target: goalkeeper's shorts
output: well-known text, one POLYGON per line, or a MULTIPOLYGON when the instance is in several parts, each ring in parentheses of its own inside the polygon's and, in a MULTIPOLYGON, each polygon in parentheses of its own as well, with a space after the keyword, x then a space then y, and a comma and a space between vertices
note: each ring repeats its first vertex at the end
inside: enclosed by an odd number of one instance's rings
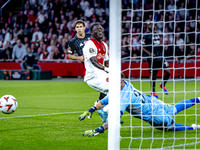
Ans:
POLYGON ((171 115, 169 115, 169 114, 164 111, 166 110, 160 109, 158 110, 157 110, 156 114, 155 114, 151 117, 152 118, 147 121, 154 127, 161 130, 167 130, 171 128, 172 128, 173 123, 175 122, 171 115))

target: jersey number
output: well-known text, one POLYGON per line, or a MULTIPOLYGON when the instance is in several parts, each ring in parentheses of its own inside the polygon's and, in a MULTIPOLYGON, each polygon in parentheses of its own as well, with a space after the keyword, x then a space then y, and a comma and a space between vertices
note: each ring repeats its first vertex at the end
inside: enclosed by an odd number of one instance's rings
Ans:
POLYGON ((140 99, 142 103, 145 103, 146 101, 144 96, 142 96, 144 95, 139 92, 140 91, 134 90, 134 94, 137 98, 138 96, 142 99, 140 99))

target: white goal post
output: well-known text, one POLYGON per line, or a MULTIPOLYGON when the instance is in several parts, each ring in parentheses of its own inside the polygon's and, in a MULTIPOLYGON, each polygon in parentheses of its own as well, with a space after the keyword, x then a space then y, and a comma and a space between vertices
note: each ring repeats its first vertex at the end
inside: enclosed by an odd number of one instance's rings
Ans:
POLYGON ((110 4, 109 9, 110 9, 109 22, 109 39, 113 39, 109 41, 109 58, 110 56, 109 65, 109 100, 108 127, 108 150, 119 150, 120 148, 120 89, 121 69, 121 0, 110 0, 110 4))

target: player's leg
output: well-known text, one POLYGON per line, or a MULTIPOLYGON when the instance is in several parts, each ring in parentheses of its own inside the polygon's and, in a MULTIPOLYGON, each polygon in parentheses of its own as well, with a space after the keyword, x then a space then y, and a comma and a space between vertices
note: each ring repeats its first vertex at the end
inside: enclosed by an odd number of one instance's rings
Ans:
POLYGON ((172 129, 169 129, 169 131, 179 131, 192 130, 197 129, 193 126, 186 126, 182 124, 180 124, 174 123, 174 125, 172 129))
POLYGON ((157 69, 153 68, 151 75, 151 91, 152 91, 151 95, 157 98, 159 98, 159 97, 155 91, 155 84, 158 71, 157 69))
MULTIPOLYGON (((106 72, 101 72, 103 73, 99 74, 93 78, 85 82, 88 84, 88 85, 97 91, 101 92, 99 98, 99 100, 98 101, 104 98, 108 92, 109 88, 108 75, 106 72)), ((102 109, 100 109, 99 108, 98 113, 103 123, 105 123, 106 122, 108 117, 108 113, 102 109)), ((96 101, 95 104, 97 103, 96 101)))
POLYGON ((165 86, 170 76, 170 71, 168 63, 165 58, 163 61, 164 75, 164 79, 163 83, 160 84, 160 86, 163 90, 166 95, 168 94, 168 92, 165 86))
POLYGON ((181 111, 191 107, 196 104, 199 103, 200 103, 200 96, 199 98, 195 98, 181 101, 175 105, 176 109, 177 109, 177 113, 175 114, 177 114, 181 111))
MULTIPOLYGON (((108 115, 107 111, 104 111, 103 108, 98 110, 97 111, 103 123, 105 123, 107 121, 108 115)), ((101 92, 100 91, 99 99, 97 101, 98 104, 98 101, 102 100, 106 95, 107 94, 105 94, 101 92)), ((107 104, 106 106, 108 106, 107 104)))
POLYGON ((169 115, 162 109, 161 109, 156 113, 156 116, 155 113, 153 117, 152 118, 152 123, 150 123, 152 126, 159 130, 174 131, 179 131, 192 130, 196 129, 197 126, 198 128, 198 125, 188 126, 182 125, 184 124, 179 124, 175 123, 175 122, 171 115, 169 115))

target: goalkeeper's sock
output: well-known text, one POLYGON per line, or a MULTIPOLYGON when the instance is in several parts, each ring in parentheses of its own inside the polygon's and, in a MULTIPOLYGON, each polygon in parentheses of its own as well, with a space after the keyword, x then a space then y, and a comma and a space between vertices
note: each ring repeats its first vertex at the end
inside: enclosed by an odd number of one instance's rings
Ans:
POLYGON ((190 126, 186 126, 182 124, 180 124, 174 123, 174 127, 170 130, 173 131, 181 131, 190 130, 194 130, 194 128, 190 126))
POLYGON ((196 104, 196 103, 200 103, 200 99, 198 98, 193 98, 195 99, 184 100, 176 104, 175 106, 177 110, 177 114, 178 113, 183 110, 188 108, 196 104))
POLYGON ((104 130, 103 126, 101 126, 96 129, 95 130, 96 132, 103 133, 104 131, 104 130))

